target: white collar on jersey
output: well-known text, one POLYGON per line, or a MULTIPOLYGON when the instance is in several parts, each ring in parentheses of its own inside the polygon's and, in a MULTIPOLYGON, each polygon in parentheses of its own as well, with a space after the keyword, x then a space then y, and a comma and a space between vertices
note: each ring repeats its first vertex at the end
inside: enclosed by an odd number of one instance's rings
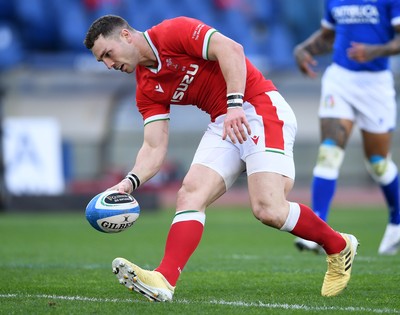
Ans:
POLYGON ((154 73, 158 73, 160 70, 162 65, 157 48, 156 48, 151 39, 148 33, 148 31, 145 31, 143 34, 146 40, 149 44, 153 52, 154 53, 158 63, 157 68, 147 67, 150 71, 154 73))

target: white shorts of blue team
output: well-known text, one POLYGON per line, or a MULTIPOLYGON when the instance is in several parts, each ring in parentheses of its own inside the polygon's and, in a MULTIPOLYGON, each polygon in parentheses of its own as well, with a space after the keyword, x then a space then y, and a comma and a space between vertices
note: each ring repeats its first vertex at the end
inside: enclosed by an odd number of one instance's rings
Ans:
POLYGON ((271 132, 271 128, 264 126, 268 123, 268 119, 263 118, 263 109, 259 109, 259 113, 257 113, 254 105, 248 102, 243 104, 247 119, 250 125, 252 133, 243 144, 238 143, 234 144, 228 138, 222 141, 223 126, 225 115, 221 115, 213 122, 209 124, 207 129, 201 140, 194 157, 192 164, 199 164, 204 165, 212 169, 222 176, 225 182, 226 188, 229 189, 241 173, 245 172, 249 175, 258 172, 271 172, 280 174, 293 179, 295 178, 295 169, 293 157, 293 147, 297 129, 297 122, 293 111, 289 105, 281 95, 276 91, 265 93, 271 101, 273 109, 282 125, 274 128, 274 132, 271 132), (267 138, 271 139, 278 136, 281 140, 282 146, 278 149, 275 147, 268 147, 268 142, 267 138))
POLYGON ((322 78, 322 87, 319 114, 319 118, 337 118, 348 119, 356 123, 360 129, 373 133, 385 133, 394 129, 396 125, 396 97, 392 72, 388 70, 375 72, 367 71, 351 71, 336 64, 332 64, 326 70, 322 78))

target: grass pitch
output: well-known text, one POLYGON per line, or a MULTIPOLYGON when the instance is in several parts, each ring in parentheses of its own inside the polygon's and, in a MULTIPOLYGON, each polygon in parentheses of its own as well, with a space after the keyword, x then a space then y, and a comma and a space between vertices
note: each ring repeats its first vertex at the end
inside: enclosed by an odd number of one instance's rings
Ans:
POLYGON ((336 230, 355 234, 361 243, 355 260, 352 279, 344 293, 334 298, 325 298, 319 295, 326 266, 325 257, 307 253, 300 253, 293 247, 293 236, 264 226, 254 219, 249 209, 208 209, 204 238, 183 272, 176 289, 173 303, 151 303, 136 293, 129 292, 125 287, 119 284, 111 270, 111 261, 120 255, 146 268, 155 268, 162 257, 165 239, 173 216, 173 209, 148 214, 144 209, 139 219, 131 229, 117 234, 106 234, 96 231, 86 222, 83 211, 79 214, 58 213, 42 215, 0 214, 0 314, 216 314, 400 314, 400 254, 393 256, 378 256, 377 251, 386 223, 387 214, 385 209, 352 209, 337 209, 331 212, 330 223, 336 230))

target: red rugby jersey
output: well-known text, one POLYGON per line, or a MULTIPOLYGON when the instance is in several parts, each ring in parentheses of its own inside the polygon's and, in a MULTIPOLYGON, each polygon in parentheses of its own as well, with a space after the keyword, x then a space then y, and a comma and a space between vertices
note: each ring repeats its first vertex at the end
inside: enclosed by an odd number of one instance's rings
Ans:
MULTIPOLYGON (((207 55, 210 37, 216 30, 198 20, 185 17, 179 17, 164 21, 143 33, 158 61, 157 68, 151 68, 138 65, 136 71, 137 88, 136 99, 138 108, 143 117, 145 124, 152 121, 162 119, 169 119, 170 105, 193 105, 208 113, 213 121, 219 116, 226 113, 227 109, 226 98, 226 84, 219 66, 218 62, 209 60, 207 55)), ((260 71, 253 66, 250 61, 246 59, 247 70, 246 87, 244 99, 245 101, 258 94, 276 89, 272 82, 264 78, 260 71)))

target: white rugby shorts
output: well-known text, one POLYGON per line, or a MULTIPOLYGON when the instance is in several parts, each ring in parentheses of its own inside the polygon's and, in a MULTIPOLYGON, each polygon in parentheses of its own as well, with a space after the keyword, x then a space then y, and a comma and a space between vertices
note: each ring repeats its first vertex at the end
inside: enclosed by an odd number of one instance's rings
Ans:
POLYGON ((319 118, 338 118, 351 120, 357 124, 360 129, 374 133, 385 133, 394 129, 396 124, 397 107, 396 102, 393 76, 390 70, 376 72, 362 71, 350 71, 336 64, 332 64, 326 70, 322 78, 322 87, 319 111, 319 118))
POLYGON ((225 115, 218 116, 215 122, 210 123, 196 151, 192 164, 202 164, 212 169, 222 176, 228 190, 241 173, 246 171, 248 175, 258 172, 269 172, 278 173, 293 179, 295 178, 295 169, 293 157, 293 147, 297 130, 297 124, 295 116, 291 108, 282 96, 277 91, 273 91, 253 97, 250 101, 242 105, 251 128, 252 133, 243 144, 237 143, 233 144, 230 139, 222 140, 223 126, 225 115))

